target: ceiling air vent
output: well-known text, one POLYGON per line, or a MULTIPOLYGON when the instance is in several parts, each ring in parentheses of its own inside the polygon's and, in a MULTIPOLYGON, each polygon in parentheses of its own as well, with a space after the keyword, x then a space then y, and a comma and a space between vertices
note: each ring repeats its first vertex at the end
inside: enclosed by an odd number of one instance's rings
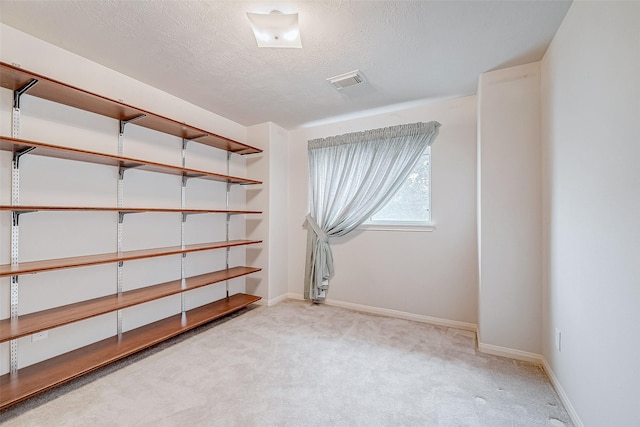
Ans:
POLYGON ((362 83, 365 80, 358 70, 353 71, 336 76, 327 79, 338 91, 344 88, 362 83))

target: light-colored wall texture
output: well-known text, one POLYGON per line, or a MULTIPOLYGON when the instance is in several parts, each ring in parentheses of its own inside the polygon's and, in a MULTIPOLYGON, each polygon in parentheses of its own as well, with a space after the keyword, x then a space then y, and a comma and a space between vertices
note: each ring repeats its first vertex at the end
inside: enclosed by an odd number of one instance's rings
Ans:
POLYGON ((477 249, 476 226, 476 99, 475 96, 431 103, 382 114, 292 131, 290 141, 290 227, 289 251, 290 257, 289 292, 302 296, 306 242, 306 232, 302 227, 308 208, 308 176, 307 141, 311 139, 407 123, 436 120, 442 124, 439 135, 432 146, 432 199, 433 219, 436 229, 432 232, 386 231, 358 230, 347 236, 332 240, 336 273, 331 282, 327 298, 331 300, 472 324, 477 324, 477 249))
POLYGON ((597 427, 612 426, 630 427, 640 425, 640 365, 640 222, 640 9, 640 2, 574 2, 542 62, 542 103, 544 183, 543 199, 544 213, 544 313, 543 346, 546 359, 584 425, 597 427), (554 347, 553 338, 555 327, 561 331, 561 351, 554 347))
POLYGON ((536 358, 541 352, 541 219, 540 198, 541 194, 540 113, 540 71, 539 62, 486 73, 480 76, 478 100, 479 197, 479 246, 480 268, 479 295, 479 344, 481 350, 500 354, 501 348, 527 353, 536 358))
POLYGON ((264 149, 263 154, 247 157, 247 166, 254 178, 263 182, 263 184, 249 187, 246 191, 248 209, 262 211, 263 215, 247 217, 247 237, 263 240, 263 245, 247 248, 247 261, 249 265, 261 265, 262 271, 247 277, 247 292, 263 297, 261 304, 269 305, 277 302, 286 297, 288 290, 288 238, 287 234, 289 194, 287 190, 288 182, 288 132, 272 122, 252 126, 247 129, 248 144, 264 149))

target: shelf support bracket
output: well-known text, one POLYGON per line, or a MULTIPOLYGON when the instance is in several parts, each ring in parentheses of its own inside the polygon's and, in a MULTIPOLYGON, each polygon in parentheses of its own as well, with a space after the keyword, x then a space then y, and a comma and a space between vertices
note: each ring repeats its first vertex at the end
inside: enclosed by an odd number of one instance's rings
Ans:
POLYGON ((124 134, 125 125, 136 121, 146 117, 146 114, 142 114, 129 119, 119 121, 119 134, 122 135, 124 134))
POLYGON ((38 79, 33 79, 20 88, 14 91, 13 106, 14 109, 20 109, 20 102, 21 96, 25 94, 27 91, 38 83, 38 79))
POLYGON ((203 135, 199 135, 189 139, 192 141, 198 142, 195 140, 209 136, 208 134, 201 134, 203 135))
POLYGON ((193 178, 199 178, 207 175, 198 173, 191 172, 187 172, 189 175, 186 174, 186 173, 182 176, 187 180, 193 178))
POLYGON ((26 148, 19 150, 18 150, 13 153, 13 157, 12 161, 15 169, 19 169, 19 162, 21 157, 26 154, 36 149, 36 147, 26 147, 26 148))
MULTIPOLYGON (((19 224, 19 219, 20 215, 29 213, 38 212, 35 210, 13 210, 12 213, 13 226, 18 228, 19 224)), ((16 254, 16 259, 17 257, 17 252, 16 254)))
POLYGON ((136 211, 135 211, 122 210, 118 211, 118 222, 119 224, 123 224, 124 220, 124 216, 128 214, 133 214, 142 213, 144 212, 136 211))
POLYGON ((136 168, 144 166, 144 164, 140 163, 132 163, 130 164, 125 166, 124 164, 119 166, 118 171, 118 177, 121 182, 124 178, 124 174, 127 170, 136 168))

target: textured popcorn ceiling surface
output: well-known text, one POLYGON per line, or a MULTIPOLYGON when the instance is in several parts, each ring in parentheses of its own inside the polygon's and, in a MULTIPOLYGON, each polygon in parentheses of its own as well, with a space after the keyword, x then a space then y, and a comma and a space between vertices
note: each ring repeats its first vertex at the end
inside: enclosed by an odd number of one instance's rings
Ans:
POLYGON ((0 20, 6 24, 163 90, 246 126, 270 121, 289 129, 408 102, 476 94, 478 75, 486 71, 535 61, 541 58, 571 4, 566 1, 306 1, 162 1, 156 0, 12 1, 0 0, 0 20), (299 13, 303 49, 266 49, 257 47, 246 15, 247 11, 267 12, 273 9, 299 13), (325 80, 330 77, 359 68, 366 79, 365 83, 338 92, 325 80))

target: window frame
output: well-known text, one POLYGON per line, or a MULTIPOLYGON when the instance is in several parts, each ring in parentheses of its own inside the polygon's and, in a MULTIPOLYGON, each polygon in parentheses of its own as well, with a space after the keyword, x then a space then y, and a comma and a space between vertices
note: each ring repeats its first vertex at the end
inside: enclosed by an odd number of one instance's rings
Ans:
POLYGON ((358 227, 364 230, 379 231, 401 231, 424 232, 430 232, 435 230, 435 225, 433 222, 432 199, 432 155, 431 148, 429 145, 421 155, 422 156, 428 153, 429 159, 428 179, 429 185, 428 195, 429 213, 430 221, 413 221, 391 220, 373 220, 371 216, 362 224, 358 227))

